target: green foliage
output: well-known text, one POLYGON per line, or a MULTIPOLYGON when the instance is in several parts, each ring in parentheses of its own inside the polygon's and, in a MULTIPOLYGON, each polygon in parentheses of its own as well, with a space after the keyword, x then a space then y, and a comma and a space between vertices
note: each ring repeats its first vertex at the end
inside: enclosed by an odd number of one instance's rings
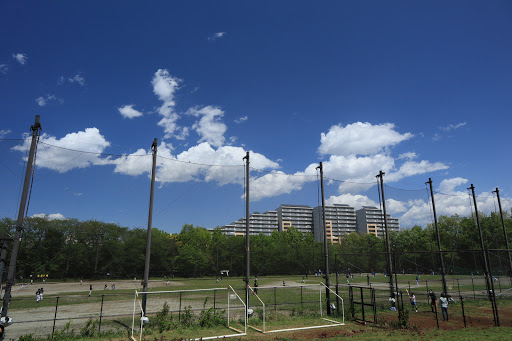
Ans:
POLYGON ((169 314, 169 307, 166 301, 163 306, 162 311, 158 312, 155 319, 155 325, 159 332, 161 333, 168 330, 174 329, 176 326, 173 316, 169 314))
POLYGON ((71 320, 66 323, 66 324, 63 329, 54 333, 52 341, 53 340, 57 341, 60 340, 68 340, 73 338, 76 336, 74 331, 71 327, 71 320))
POLYGON ((214 326, 222 325, 226 325, 227 323, 226 319, 223 316, 225 310, 217 310, 212 307, 206 309, 206 304, 209 298, 206 298, 204 302, 202 310, 199 317, 198 323, 200 327, 210 328, 214 326))
MULTIPOLYGON (((75 219, 53 220, 32 217, 24 220, 23 246, 18 253, 17 276, 22 276, 27 280, 29 275, 49 274, 51 279, 64 278, 93 278, 103 276, 108 272, 111 278, 120 277, 139 277, 143 271, 146 245, 146 229, 130 229, 113 224, 94 220, 80 221, 75 219)), ((245 274, 245 236, 225 236, 218 227, 211 232, 201 227, 185 224, 179 234, 169 234, 156 228, 152 229, 151 276, 175 275, 183 277, 218 276, 220 270, 230 270, 230 276, 239 276, 245 274)), ((251 270, 255 276, 262 275, 313 274, 324 267, 324 244, 316 241, 311 233, 304 234, 292 227, 284 232, 275 232, 270 236, 259 235, 251 236, 251 270)), ((363 235, 353 232, 341 240, 341 244, 328 244, 328 250, 331 261, 331 269, 341 273, 348 272, 368 272, 372 269, 380 273, 386 268, 386 258, 376 254, 385 251, 384 240, 372 235, 363 235)), ((437 250, 436 230, 432 224, 424 228, 415 226, 390 235, 393 252, 401 253, 400 267, 408 273, 439 271, 439 260, 428 253, 409 253, 413 251, 430 251, 437 250)), ((479 234, 473 217, 454 216, 439 216, 438 223, 443 250, 477 250, 481 248, 479 234)), ((499 214, 493 213, 488 216, 480 214, 484 243, 490 249, 504 249, 505 245, 499 214)), ((469 254, 446 253, 443 258, 448 273, 468 274, 483 267, 482 258, 469 254)), ((0 232, 5 234, 13 231, 15 220, 5 218, 0 221, 0 232)), ((512 237, 512 216, 506 211, 505 220, 508 235, 512 237)), ((494 267, 498 274, 505 274, 507 269, 494 267)))
POLYGON ((86 323, 86 324, 80 331, 80 335, 84 337, 92 337, 96 335, 98 331, 98 326, 99 322, 98 320, 94 320, 94 322, 91 317, 86 323))
POLYGON ((192 307, 190 306, 186 306, 181 314, 181 317, 180 322, 181 326, 186 327, 186 328, 191 327, 194 323, 194 317, 192 311, 192 307))

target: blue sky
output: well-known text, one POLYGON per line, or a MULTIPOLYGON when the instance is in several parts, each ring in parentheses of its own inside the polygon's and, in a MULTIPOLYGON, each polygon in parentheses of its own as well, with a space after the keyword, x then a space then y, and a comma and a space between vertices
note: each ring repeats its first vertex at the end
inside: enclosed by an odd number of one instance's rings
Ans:
POLYGON ((154 137, 160 140, 153 226, 177 233, 185 222, 210 228, 244 217, 242 156, 251 151, 251 211, 271 211, 283 203, 318 205, 317 164, 324 161, 328 202, 355 205, 378 204, 374 175, 383 170, 391 214, 401 218, 403 227, 432 222, 424 182, 433 178, 439 214, 471 214, 466 187, 475 184, 480 209, 488 213, 496 209, 492 191, 499 186, 505 209, 512 207, 507 137, 510 132, 512 100, 512 5, 507 1, 399 1, 253 2, 223 1, 156 2, 114 1, 108 3, 51 1, 27 4, 20 2, 0 2, 0 161, 1 196, 0 217, 15 217, 27 142, 9 140, 22 138, 39 113, 43 128, 28 215, 102 220, 132 227, 146 227, 149 196, 150 147, 154 137))

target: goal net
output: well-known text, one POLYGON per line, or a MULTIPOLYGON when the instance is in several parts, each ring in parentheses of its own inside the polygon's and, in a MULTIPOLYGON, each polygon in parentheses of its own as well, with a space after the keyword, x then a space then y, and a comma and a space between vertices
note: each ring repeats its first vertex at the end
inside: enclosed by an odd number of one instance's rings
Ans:
POLYGON ((187 329, 189 334, 186 339, 204 340, 247 335, 247 318, 245 313, 246 307, 244 302, 233 288, 230 286, 226 288, 200 289, 192 290, 139 292, 135 290, 133 309, 131 336, 132 341, 142 341, 144 330, 149 328, 164 333, 180 327, 180 333, 187 329), (144 312, 142 300, 146 294, 146 308, 144 312))
POLYGON ((336 326, 345 325, 344 320, 344 302, 342 298, 324 284, 321 283, 316 285, 300 285, 276 287, 250 287, 251 293, 249 296, 249 306, 248 310, 251 314, 248 321, 248 327, 262 333, 268 333, 297 330, 332 327, 336 326), (326 310, 328 302, 327 301, 326 292, 330 293, 330 307, 331 313, 328 317, 326 310), (336 305, 336 296, 340 304, 339 308, 336 305))

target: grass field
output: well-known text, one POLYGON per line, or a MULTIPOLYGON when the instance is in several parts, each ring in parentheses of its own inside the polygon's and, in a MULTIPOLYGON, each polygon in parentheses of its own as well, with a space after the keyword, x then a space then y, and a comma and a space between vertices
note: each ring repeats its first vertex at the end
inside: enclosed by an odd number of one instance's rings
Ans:
MULTIPOLYGON (((406 330, 396 329, 397 313, 389 311, 389 278, 381 275, 370 279, 372 287, 376 289, 377 309, 377 324, 362 325, 351 321, 348 300, 348 286, 345 275, 338 278, 338 291, 345 303, 345 326, 269 334, 264 334, 248 329, 248 335, 239 338, 245 340, 298 340, 331 338, 335 340, 348 337, 353 339, 378 340, 389 337, 399 340, 422 340, 441 339, 460 340, 472 337, 484 337, 497 340, 512 339, 512 293, 509 278, 504 278, 495 284, 502 328, 494 328, 491 308, 486 296, 484 278, 465 276, 448 277, 448 292, 457 300, 449 307, 451 318, 449 322, 441 322, 438 331, 435 314, 431 313, 427 298, 428 289, 432 289, 439 295, 442 287, 439 276, 422 275, 418 286, 415 281, 416 275, 398 275, 398 289, 403 292, 404 309, 410 310, 407 292, 413 291, 417 297, 419 313, 410 312, 406 330), (460 297, 464 296, 464 303, 467 329, 464 326, 460 297)), ((45 339, 54 332, 54 339, 79 339, 83 336, 89 340, 99 334, 101 316, 101 331, 106 334, 97 340, 127 340, 128 331, 131 327, 135 288, 140 290, 140 282, 121 280, 111 280, 80 283, 76 281, 40 283, 16 291, 8 314, 15 320, 13 325, 7 328, 7 338, 27 340, 45 339), (33 291, 42 285, 45 289, 45 300, 36 304, 33 291), (117 290, 102 290, 106 283, 109 288, 115 283, 117 290), (90 298, 87 293, 91 283, 95 289, 90 298), (22 336, 32 334, 34 338, 22 336)), ((187 279, 179 278, 171 280, 168 286, 163 279, 151 279, 150 291, 202 289, 220 288, 219 290, 197 293, 176 293, 148 295, 148 314, 150 318, 150 328, 145 328, 144 335, 145 340, 168 340, 229 334, 234 333, 225 327, 226 303, 229 298, 226 287, 231 286, 243 297, 245 283, 239 278, 223 278, 218 284, 214 278, 187 279), (161 316, 164 303, 168 305, 169 313, 166 328, 156 328, 156 317, 161 316), (189 323, 183 323, 186 309, 190 310, 189 323), (219 315, 204 316, 208 311, 219 315), (198 325, 202 315, 204 326, 198 325), (215 320, 207 329, 207 324, 215 320)), ((265 303, 267 311, 267 329, 282 329, 300 326, 313 326, 319 324, 318 303, 318 287, 307 287, 307 285, 318 285, 324 278, 311 276, 306 279, 301 276, 271 276, 258 278, 258 294, 265 303)), ((250 296, 250 304, 256 311, 248 323, 261 326, 261 306, 254 296, 250 296)), ((349 285, 366 286, 367 282, 366 274, 355 274, 349 285)), ((243 305, 238 305, 234 311, 238 311, 237 316, 243 316, 243 305)), ((233 318, 230 323, 238 329, 244 326, 233 318)), ((336 284, 335 276, 331 276, 331 286, 336 284)), ((360 309, 356 307, 355 314, 360 316, 360 309)))

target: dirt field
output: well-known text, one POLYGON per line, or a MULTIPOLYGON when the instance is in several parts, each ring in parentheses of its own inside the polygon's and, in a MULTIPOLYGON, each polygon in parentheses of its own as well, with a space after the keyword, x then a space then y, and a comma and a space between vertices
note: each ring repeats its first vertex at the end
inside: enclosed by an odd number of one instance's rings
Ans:
MULTIPOLYGON (((52 283, 39 283, 32 285, 27 285, 23 288, 18 284, 13 291, 13 298, 21 302, 30 302, 29 307, 16 307, 14 302, 8 312, 14 323, 6 329, 8 339, 17 340, 21 335, 32 334, 39 336, 45 336, 51 334, 55 324, 55 331, 61 330, 71 319, 73 328, 78 331, 89 318, 97 319, 101 314, 104 319, 130 321, 134 308, 134 301, 133 294, 118 295, 117 290, 129 290, 133 293, 136 289, 140 289, 140 280, 135 281, 84 281, 82 285, 78 282, 52 283), (45 305, 35 306, 35 291, 40 287, 44 287, 45 299, 45 305), (60 302, 57 311, 55 306, 56 300, 55 296, 65 294, 77 293, 71 296, 62 296, 62 300, 70 297, 78 302, 60 302), (93 298, 88 299, 89 285, 93 286, 93 298), (116 290, 110 290, 112 283, 116 285, 116 290), (105 298, 103 305, 100 298, 103 294, 105 298), (106 283, 109 290, 102 290, 106 283)), ((306 340, 318 338, 328 338, 336 336, 348 336, 365 332, 365 327, 361 329, 359 324, 348 322, 347 326, 289 332, 278 335, 291 339, 306 340)), ((164 302, 168 303, 170 310, 181 310, 185 306, 191 306, 194 310, 203 308, 205 293, 195 295, 191 294, 183 298, 183 306, 179 306, 176 297, 161 295, 152 296, 148 301, 148 312, 156 312, 161 310, 164 302)), ((491 307, 484 301, 480 306, 474 307, 466 313, 466 323, 468 327, 488 328, 494 326, 491 307)), ((410 312, 409 317, 409 326, 420 330, 438 329, 435 315, 423 306, 418 313, 410 312)), ((464 323, 460 309, 456 303, 450 310, 450 318, 449 322, 443 322, 439 313, 439 325, 441 330, 452 330, 464 328, 464 323)), ((378 313, 378 325, 385 329, 389 328, 389 324, 397 321, 397 314, 389 312, 378 313)), ((512 327, 512 307, 499 307, 501 326, 512 327)), ((228 291, 218 292, 216 297, 217 308, 225 309, 227 305, 228 291)), ((166 281, 151 281, 150 287, 166 287, 166 281)), ((287 287, 299 286, 303 283, 286 281, 287 287)), ((169 290, 173 290, 172 286, 184 285, 183 283, 171 281, 169 285, 169 290)), ((261 335, 262 339, 274 340, 277 335, 272 336, 268 335, 261 335)), ((345 311, 346 321, 349 321, 348 305, 345 311)), ((276 282, 270 285, 282 286, 282 281, 276 282)), ((241 304, 237 308, 243 309, 241 304)))

